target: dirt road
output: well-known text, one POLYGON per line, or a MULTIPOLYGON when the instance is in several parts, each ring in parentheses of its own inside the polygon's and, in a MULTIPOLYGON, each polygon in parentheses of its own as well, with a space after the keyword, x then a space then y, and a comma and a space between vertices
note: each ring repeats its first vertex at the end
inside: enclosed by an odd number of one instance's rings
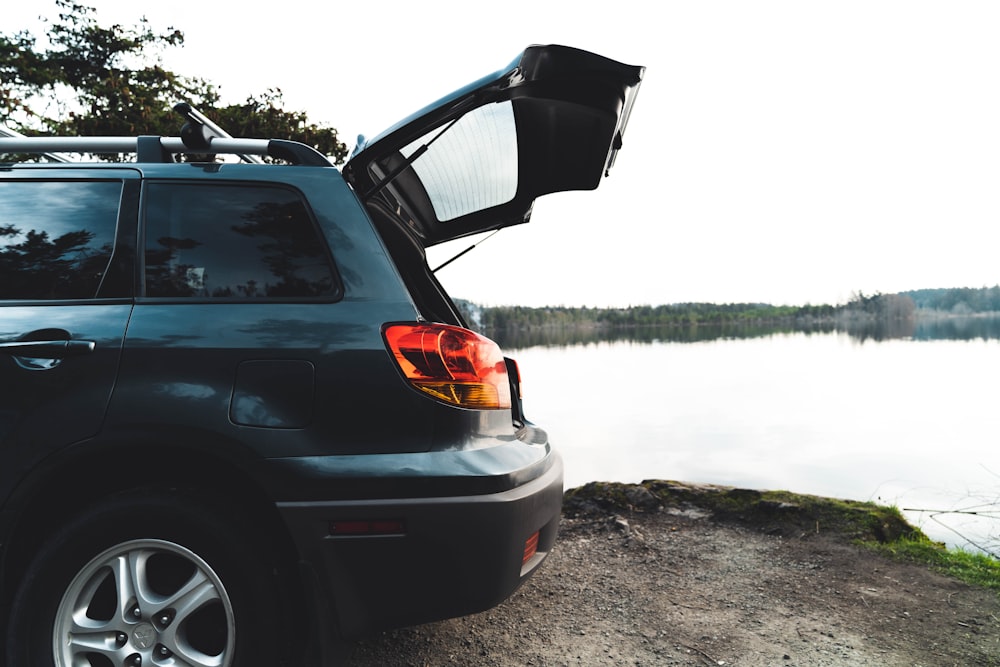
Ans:
POLYGON ((381 634, 350 645, 349 666, 489 665, 503 667, 529 665, 680 665, 908 667, 977 666, 1000 665, 1000 595, 938 575, 924 567, 894 562, 852 545, 847 538, 830 533, 742 525, 737 517, 720 522, 704 509, 689 504, 645 509, 585 507, 564 519, 559 542, 542 569, 502 606, 475 616, 381 634))

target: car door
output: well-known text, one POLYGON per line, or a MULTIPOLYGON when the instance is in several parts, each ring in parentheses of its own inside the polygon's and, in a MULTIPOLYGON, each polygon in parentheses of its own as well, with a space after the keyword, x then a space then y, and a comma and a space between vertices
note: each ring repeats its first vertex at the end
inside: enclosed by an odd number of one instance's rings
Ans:
POLYGON ((132 306, 133 263, 138 172, 126 169, 16 168, 0 175, 0 503, 8 495, 17 476, 53 451, 96 435, 100 430, 115 380, 124 335, 132 306))
POLYGON ((317 353, 337 334, 328 321, 328 305, 341 299, 342 288, 307 201, 297 189, 271 182, 221 178, 214 170, 205 170, 203 179, 170 180, 146 176, 142 209, 142 290, 129 325, 117 390, 109 410, 109 425, 142 438, 205 451, 213 442, 218 447, 258 440, 280 440, 313 424, 318 357, 330 357, 317 353))

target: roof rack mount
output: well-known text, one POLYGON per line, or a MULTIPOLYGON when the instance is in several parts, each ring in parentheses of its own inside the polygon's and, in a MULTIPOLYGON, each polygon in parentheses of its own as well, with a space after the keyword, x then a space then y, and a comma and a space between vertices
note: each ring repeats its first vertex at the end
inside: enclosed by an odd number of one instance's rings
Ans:
MULTIPOLYGON (((186 147, 198 150, 208 150, 213 138, 232 138, 232 136, 206 116, 186 102, 180 102, 174 105, 173 110, 183 116, 187 122, 181 127, 180 136, 186 147)), ((238 155, 242 160, 253 163, 264 163, 258 156, 245 154, 238 155)))

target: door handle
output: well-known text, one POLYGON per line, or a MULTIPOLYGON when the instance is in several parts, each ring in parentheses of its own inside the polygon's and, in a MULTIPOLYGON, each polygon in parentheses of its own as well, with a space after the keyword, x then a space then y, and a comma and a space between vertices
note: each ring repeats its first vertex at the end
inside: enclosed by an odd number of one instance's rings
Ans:
POLYGON ((96 349, 95 341, 73 340, 51 340, 49 341, 16 341, 0 343, 0 353, 4 353, 19 357, 57 359, 91 353, 96 349))

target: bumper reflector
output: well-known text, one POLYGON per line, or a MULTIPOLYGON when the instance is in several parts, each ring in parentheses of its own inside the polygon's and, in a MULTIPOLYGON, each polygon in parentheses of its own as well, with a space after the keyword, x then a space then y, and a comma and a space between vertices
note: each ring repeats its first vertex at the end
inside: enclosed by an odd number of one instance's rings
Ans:
POLYGON ((401 535, 405 533, 405 528, 402 520, 380 519, 378 520, 334 520, 329 522, 329 535, 334 536, 362 536, 385 535, 401 535))
POLYGON ((531 535, 525 543, 524 548, 522 562, 523 567, 537 552, 539 537, 539 532, 537 531, 531 535))

